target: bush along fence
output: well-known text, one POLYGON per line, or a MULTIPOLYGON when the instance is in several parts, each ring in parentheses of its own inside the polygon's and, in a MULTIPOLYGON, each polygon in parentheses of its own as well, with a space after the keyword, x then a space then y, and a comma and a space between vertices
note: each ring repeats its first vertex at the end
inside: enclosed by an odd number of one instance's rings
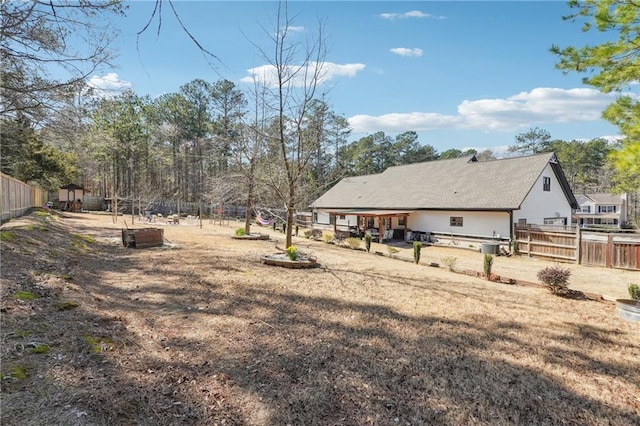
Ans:
POLYGON ((520 226, 514 224, 515 245, 516 254, 568 262, 573 262, 584 265, 607 267, 630 270, 640 270, 640 234, 635 233, 606 233, 586 231, 577 226, 553 227, 548 228, 532 225, 520 226))
POLYGON ((43 207, 47 202, 47 192, 29 185, 5 174, 0 173, 1 187, 0 185, 1 210, 0 212, 2 221, 23 215, 29 208, 36 207, 43 207))

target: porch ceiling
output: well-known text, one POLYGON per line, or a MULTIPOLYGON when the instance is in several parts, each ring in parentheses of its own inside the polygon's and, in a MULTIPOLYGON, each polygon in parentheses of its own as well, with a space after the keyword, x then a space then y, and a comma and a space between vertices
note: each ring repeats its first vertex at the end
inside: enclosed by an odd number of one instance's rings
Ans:
POLYGON ((348 210, 342 209, 322 209, 332 215, 354 215, 366 217, 374 217, 383 216, 390 217, 405 216, 409 216, 413 211, 384 210, 364 210, 352 209, 348 210))

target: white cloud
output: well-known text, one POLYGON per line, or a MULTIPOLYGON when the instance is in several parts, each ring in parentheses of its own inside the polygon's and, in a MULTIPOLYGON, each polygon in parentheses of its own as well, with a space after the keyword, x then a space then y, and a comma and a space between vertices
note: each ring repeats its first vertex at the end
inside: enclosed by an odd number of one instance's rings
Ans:
POLYGON ((615 94, 604 94, 596 90, 587 88, 564 89, 554 88, 536 88, 529 92, 522 92, 505 99, 486 99, 474 101, 463 101, 458 107, 458 113, 466 118, 467 126, 473 128, 485 128, 491 130, 502 130, 509 131, 529 126, 533 123, 561 123, 594 121, 599 120, 605 107, 615 99, 615 94))
POLYGON ((425 131, 452 128, 457 128, 461 126, 460 118, 452 115, 447 115, 436 113, 429 113, 414 112, 410 113, 391 113, 378 116, 362 115, 357 115, 349 118, 348 120, 352 128, 355 133, 371 133, 379 131, 392 132, 402 132, 410 130, 417 131, 425 131))
POLYGON ((441 16, 437 16, 422 12, 417 10, 412 10, 414 11, 410 11, 403 13, 383 13, 378 15, 380 18, 390 20, 398 19, 419 18, 424 18, 445 19, 441 16))
POLYGON ((291 32, 302 32, 304 31, 304 27, 302 26, 291 26, 287 27, 287 30, 291 32))
MULTIPOLYGON (((298 66, 288 66, 285 71, 288 77, 292 77, 291 85, 295 87, 302 87, 305 83, 305 77, 310 78, 317 69, 320 75, 318 83, 321 84, 335 78, 342 77, 353 77, 367 66, 359 63, 349 64, 337 64, 330 62, 318 63, 312 62, 305 68, 298 66)), ((277 78, 276 68, 270 64, 257 67, 246 70, 250 74, 239 81, 246 83, 253 83, 254 79, 270 88, 277 84, 277 78)))
POLYGON ((402 56, 411 57, 419 57, 423 55, 423 50, 419 48, 408 48, 401 47, 397 48, 394 48, 390 49, 391 52, 398 55, 402 56))
POLYGON ((120 80, 117 73, 108 73, 103 76, 92 76, 87 83, 86 93, 99 98, 112 98, 118 95, 123 91, 132 88, 132 83, 122 80, 120 80))
POLYGON ((469 129, 489 131, 503 131, 508 132, 522 130, 539 124, 552 123, 563 123, 596 121, 601 119, 602 110, 615 99, 616 94, 604 94, 596 90, 587 88, 564 89, 554 88, 536 88, 528 92, 522 92, 504 99, 463 100, 457 108, 457 114, 451 115, 429 112, 393 113, 377 116, 357 115, 348 119, 355 133, 369 133, 378 131, 397 132, 410 130, 421 131, 452 129, 469 129))

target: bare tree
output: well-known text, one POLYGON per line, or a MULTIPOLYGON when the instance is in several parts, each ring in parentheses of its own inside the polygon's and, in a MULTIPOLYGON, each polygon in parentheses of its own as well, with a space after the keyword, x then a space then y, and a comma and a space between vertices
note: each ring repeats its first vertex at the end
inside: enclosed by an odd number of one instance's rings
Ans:
POLYGON ((272 43, 271 53, 260 49, 261 56, 268 64, 260 69, 262 82, 267 88, 273 102, 270 106, 275 111, 276 131, 270 141, 279 153, 279 171, 274 167, 270 176, 270 184, 282 202, 286 211, 286 248, 292 245, 292 231, 296 207, 300 200, 298 192, 299 186, 310 165, 312 157, 317 151, 318 140, 306 137, 305 126, 307 113, 316 94, 316 90, 322 82, 325 76, 326 43, 323 23, 319 22, 317 37, 307 39, 305 44, 296 41, 290 30, 294 21, 289 16, 286 2, 280 1, 278 5, 274 32, 265 30, 272 43))
POLYGON ((74 89, 102 65, 108 63, 111 58, 109 47, 116 34, 108 19, 109 15, 122 13, 123 7, 119 0, 85 0, 81 2, 70 0, 47 1, 41 0, 25 1, 0 1, 1 28, 0 33, 1 88, 0 115, 10 116, 20 112, 37 121, 45 116, 45 112, 56 108, 60 97, 68 96, 67 89, 74 89))

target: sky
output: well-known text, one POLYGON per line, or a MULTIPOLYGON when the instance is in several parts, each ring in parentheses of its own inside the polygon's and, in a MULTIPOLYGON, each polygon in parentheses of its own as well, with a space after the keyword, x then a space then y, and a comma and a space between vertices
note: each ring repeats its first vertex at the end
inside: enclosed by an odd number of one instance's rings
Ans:
MULTIPOLYGON (((335 113, 347 118, 352 128, 350 142, 379 131, 393 137, 405 131, 417 131, 420 144, 429 144, 439 152, 451 149, 490 149, 499 154, 515 142, 515 135, 537 127, 548 131, 554 140, 589 140, 600 137, 615 138, 619 131, 601 118, 602 110, 616 98, 582 83, 583 74, 566 74, 555 68, 558 58, 550 52, 551 45, 580 46, 602 42, 604 35, 594 32, 582 33, 580 23, 562 20, 570 11, 565 2, 557 1, 413 1, 289 1, 291 40, 317 37, 320 24, 328 40, 326 61, 329 72, 319 90, 335 113)), ((116 42, 117 55, 112 68, 102 69, 90 79, 94 87, 112 90, 132 89, 139 95, 157 96, 178 91, 181 86, 195 79, 213 82, 223 79, 233 81, 239 89, 250 88, 253 73, 265 65, 259 50, 271 51, 277 3, 272 1, 174 1, 174 7, 181 22, 204 48, 215 54, 217 59, 206 57, 182 29, 169 4, 164 1, 161 29, 156 18, 140 37, 136 36, 150 19, 155 5, 153 1, 130 1, 126 16, 115 23, 120 32, 116 42)))

